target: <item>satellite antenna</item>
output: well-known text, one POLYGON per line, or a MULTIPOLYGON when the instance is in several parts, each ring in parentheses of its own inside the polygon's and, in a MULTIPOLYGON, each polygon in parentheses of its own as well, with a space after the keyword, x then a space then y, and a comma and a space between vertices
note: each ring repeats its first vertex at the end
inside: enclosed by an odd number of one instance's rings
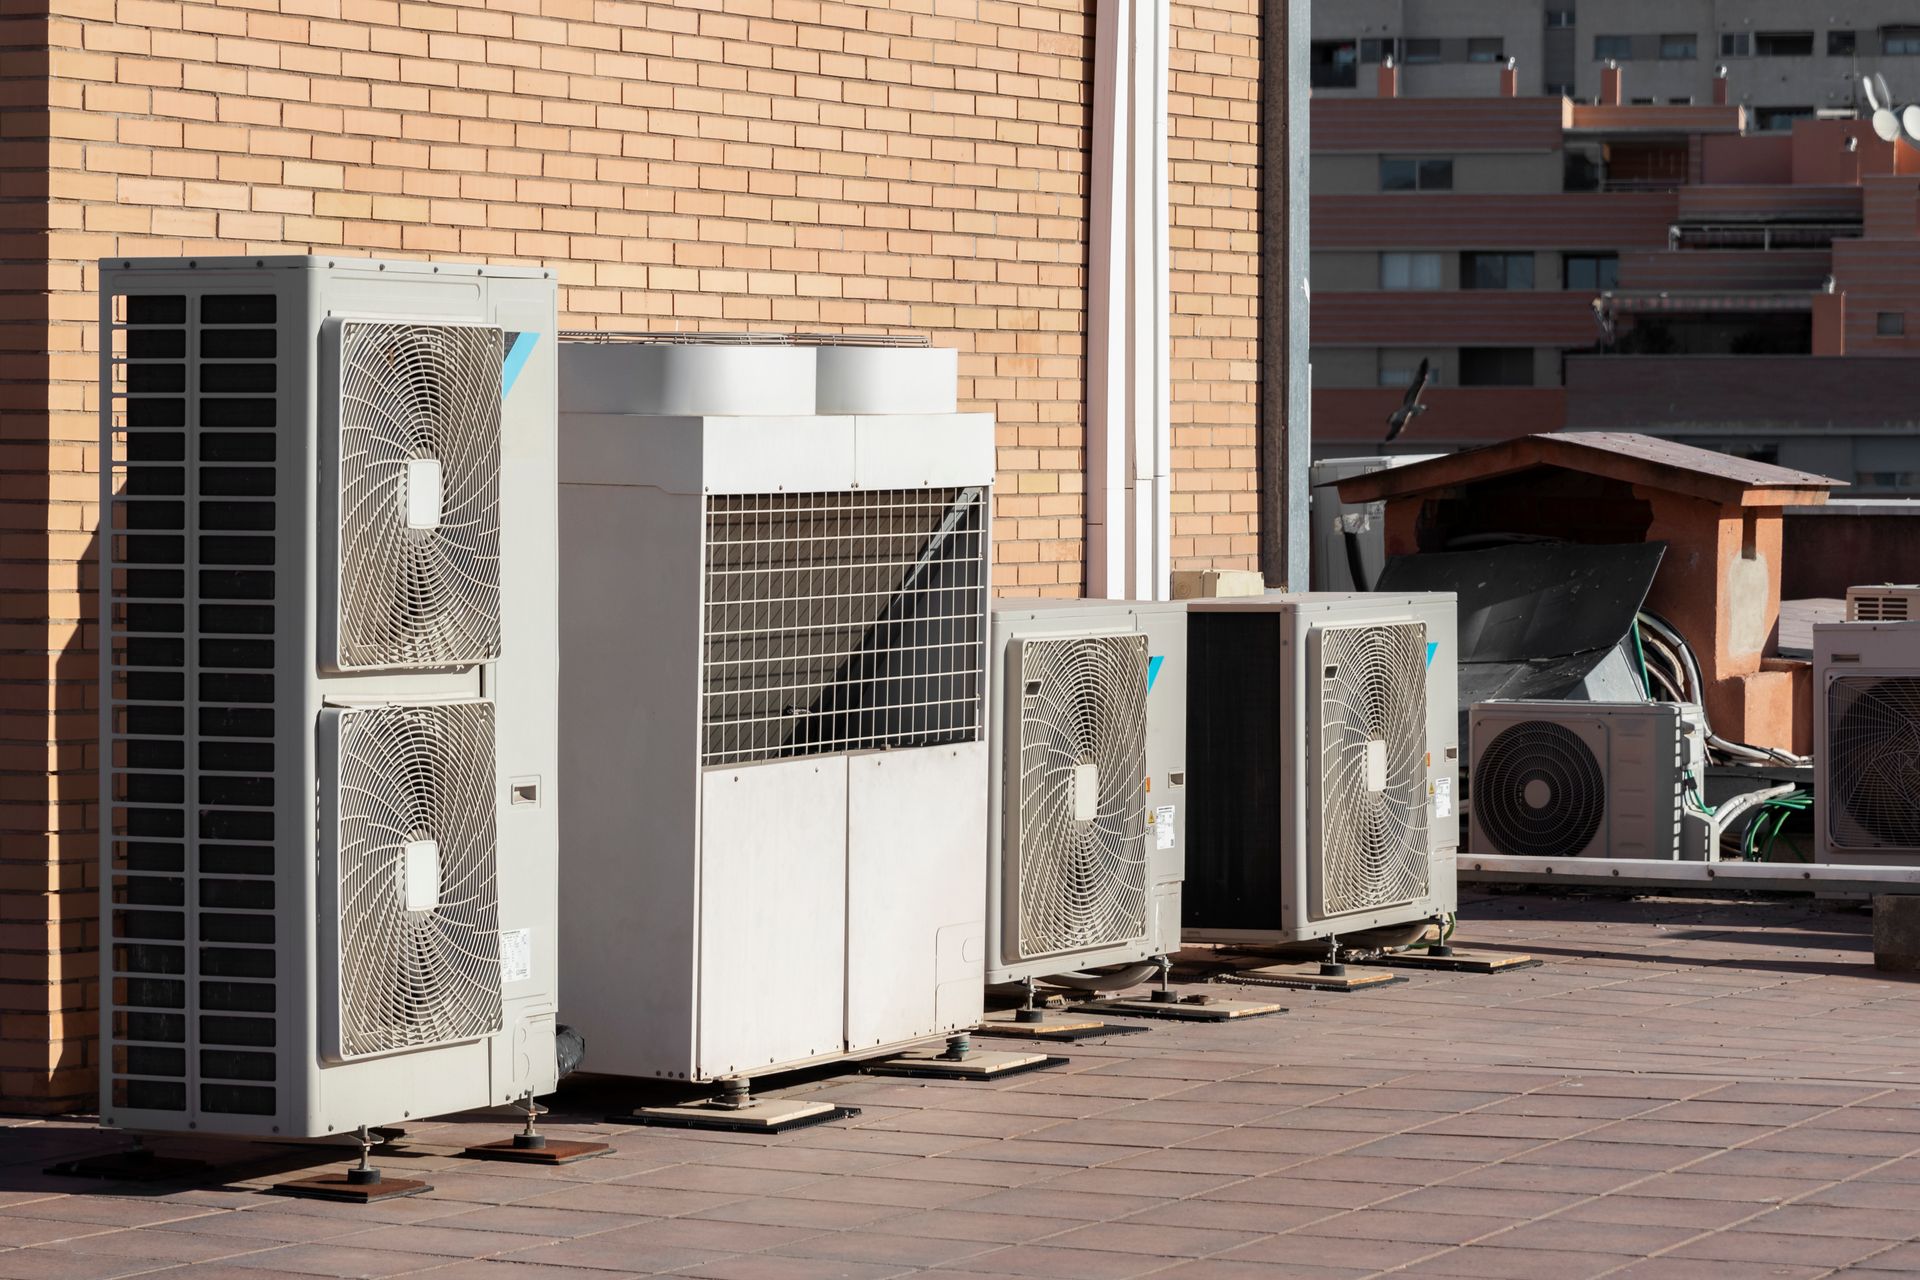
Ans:
POLYGON ((1913 146, 1920 147, 1920 105, 1908 105, 1901 114, 1901 124, 1907 140, 1913 146))

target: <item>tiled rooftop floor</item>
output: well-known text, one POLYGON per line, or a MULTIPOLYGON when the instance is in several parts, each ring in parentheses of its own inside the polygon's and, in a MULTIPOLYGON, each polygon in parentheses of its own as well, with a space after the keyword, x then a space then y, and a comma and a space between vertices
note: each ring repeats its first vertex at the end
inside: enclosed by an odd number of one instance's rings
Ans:
POLYGON ((1278 992, 1291 1014, 1229 1025, 1177 1025, 1070 1047, 1070 1066, 988 1085, 837 1076, 792 1087, 862 1108, 857 1120, 766 1138, 676 1135, 597 1122, 636 1092, 594 1081, 563 1092, 549 1133, 612 1141, 614 1154, 557 1169, 471 1164, 453 1151, 510 1132, 506 1118, 480 1115, 416 1127, 386 1168, 434 1183, 428 1195, 361 1208, 260 1195, 269 1183, 318 1170, 233 1153, 207 1186, 153 1188, 84 1184, 42 1176, 44 1163, 114 1145, 82 1124, 24 1122, 0 1132, 0 1278, 430 1276, 438 1280, 590 1280, 659 1272, 726 1280, 872 1280, 922 1271, 1080 1280, 1350 1280, 1389 1275, 1567 1280, 1802 1280, 1920 1275, 1920 986, 1872 970, 1865 915, 1812 904, 1580 901, 1511 895, 1468 905, 1464 942, 1533 951, 1546 966, 1494 977, 1417 973, 1405 984, 1352 995, 1278 992))

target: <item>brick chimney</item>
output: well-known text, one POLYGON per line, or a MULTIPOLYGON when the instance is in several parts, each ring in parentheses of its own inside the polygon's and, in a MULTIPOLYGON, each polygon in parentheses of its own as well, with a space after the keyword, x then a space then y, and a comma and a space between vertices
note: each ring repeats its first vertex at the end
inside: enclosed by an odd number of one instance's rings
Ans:
POLYGON ((1377 73, 1377 96, 1381 98, 1394 98, 1399 96, 1400 80, 1400 71, 1391 55, 1386 55, 1380 64, 1377 73))
POLYGON ((1714 105, 1723 106, 1728 104, 1729 85, 1728 80, 1728 69, 1725 65, 1721 65, 1716 68, 1712 89, 1712 100, 1714 105))
POLYGON ((1622 104, 1623 100, 1622 72, 1617 62, 1610 59, 1604 65, 1601 74, 1599 101, 1602 106, 1617 106, 1622 104))
POLYGON ((1517 61, 1515 58, 1509 57, 1504 61, 1499 74, 1499 96, 1508 97, 1516 97, 1518 92, 1517 61))

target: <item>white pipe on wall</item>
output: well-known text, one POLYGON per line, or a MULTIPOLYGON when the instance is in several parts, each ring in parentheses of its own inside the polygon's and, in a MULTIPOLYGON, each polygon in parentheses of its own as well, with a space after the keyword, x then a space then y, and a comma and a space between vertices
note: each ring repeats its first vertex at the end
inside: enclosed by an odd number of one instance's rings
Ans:
POLYGON ((1164 600, 1170 596, 1171 534, 1170 279, 1167 107, 1170 0, 1109 0, 1097 7, 1090 244, 1087 455, 1088 595, 1164 600))

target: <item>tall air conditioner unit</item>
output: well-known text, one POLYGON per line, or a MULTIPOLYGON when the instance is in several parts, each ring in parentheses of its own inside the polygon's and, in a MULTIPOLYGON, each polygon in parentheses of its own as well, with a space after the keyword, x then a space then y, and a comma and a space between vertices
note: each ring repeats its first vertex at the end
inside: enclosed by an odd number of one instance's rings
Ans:
POLYGON ((1710 856, 1707 845, 1686 838, 1683 821, 1689 789, 1704 785, 1705 745, 1697 708, 1685 704, 1653 702, 1621 703, 1511 700, 1476 703, 1470 710, 1470 851, 1477 854, 1545 858, 1681 859, 1710 856))
POLYGON ((1814 705, 1816 862, 1920 866, 1920 621, 1822 624, 1814 627, 1814 705))
POLYGON ((973 1027, 982 1013, 987 827, 987 604, 994 441, 990 415, 957 413, 954 351, 755 336, 581 336, 562 345, 562 764, 570 770, 561 889, 569 1020, 591 1044, 596 1071, 676 1080, 727 1081, 893 1049, 973 1027))
POLYGON ((1454 910, 1456 899, 1457 806, 1456 603, 1451 593, 1279 593, 1245 599, 1189 602, 1188 820, 1183 912, 1185 938, 1202 941, 1288 943, 1337 938, 1423 921, 1454 910))
POLYGON ((102 1122, 127 1129, 307 1138, 524 1099, 556 1085, 556 289, 547 270, 299 258, 103 261, 102 265, 102 1122))
POLYGON ((987 914, 987 983, 1009 984, 1168 956, 1180 947, 1181 829, 1185 820, 1186 604, 1090 600, 1002 600, 992 608, 993 700, 987 914))

